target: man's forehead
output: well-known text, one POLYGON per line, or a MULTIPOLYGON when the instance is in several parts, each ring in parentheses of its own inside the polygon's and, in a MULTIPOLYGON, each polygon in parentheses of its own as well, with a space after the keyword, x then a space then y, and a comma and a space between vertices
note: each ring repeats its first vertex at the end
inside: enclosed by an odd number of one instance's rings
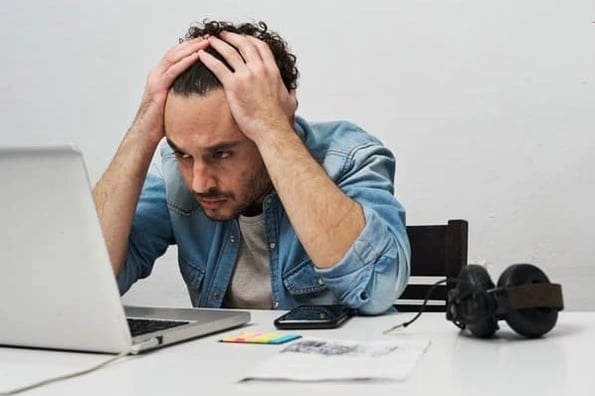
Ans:
POLYGON ((219 149, 223 147, 235 146, 248 140, 238 127, 232 115, 222 90, 215 90, 206 95, 182 95, 174 93, 169 93, 165 114, 165 131, 166 137, 171 146, 183 151, 190 150, 190 147, 204 149, 219 149))

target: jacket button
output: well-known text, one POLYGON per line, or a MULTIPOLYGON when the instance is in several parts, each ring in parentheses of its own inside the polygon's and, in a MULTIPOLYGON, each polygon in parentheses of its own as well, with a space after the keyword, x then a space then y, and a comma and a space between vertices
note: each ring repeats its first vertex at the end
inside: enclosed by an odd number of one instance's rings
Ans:
POLYGON ((275 242, 271 242, 269 245, 269 246, 271 250, 275 249, 276 245, 276 244, 275 242))
POLYGON ((324 285, 324 280, 322 278, 318 278, 317 283, 320 285, 324 285))
POLYGON ((279 307, 279 305, 280 305, 278 301, 275 301, 273 305, 273 309, 274 307, 275 309, 279 307))

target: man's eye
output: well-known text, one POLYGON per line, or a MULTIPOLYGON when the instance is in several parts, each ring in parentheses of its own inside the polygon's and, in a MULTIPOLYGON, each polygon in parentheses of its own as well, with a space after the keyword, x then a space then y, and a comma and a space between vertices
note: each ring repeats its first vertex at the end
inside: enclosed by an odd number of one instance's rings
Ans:
POLYGON ((218 159, 223 159, 228 158, 231 154, 231 152, 227 151, 218 151, 215 153, 215 157, 218 159))
POLYGON ((180 152, 175 152, 175 156, 180 160, 186 160, 191 159, 191 156, 188 154, 180 152))

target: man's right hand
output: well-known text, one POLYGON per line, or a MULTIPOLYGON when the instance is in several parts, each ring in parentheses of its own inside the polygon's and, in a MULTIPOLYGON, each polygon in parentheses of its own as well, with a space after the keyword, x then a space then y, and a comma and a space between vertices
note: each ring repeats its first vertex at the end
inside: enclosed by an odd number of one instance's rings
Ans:
POLYGON ((157 66, 149 73, 143 95, 141 104, 135 118, 132 129, 135 133, 139 133, 156 145, 164 137, 164 131, 163 120, 165 104, 169 90, 176 78, 190 66, 198 60, 197 51, 208 48, 209 42, 201 37, 181 42, 170 49, 163 57, 157 66))
POLYGON ((129 236, 138 199, 155 150, 164 135, 164 110, 168 92, 175 79, 198 59, 197 51, 208 48, 208 40, 196 38, 181 43, 170 49, 155 68, 149 73, 141 104, 132 126, 124 138, 110 164, 93 190, 95 202, 115 275, 120 272, 127 256, 129 236))

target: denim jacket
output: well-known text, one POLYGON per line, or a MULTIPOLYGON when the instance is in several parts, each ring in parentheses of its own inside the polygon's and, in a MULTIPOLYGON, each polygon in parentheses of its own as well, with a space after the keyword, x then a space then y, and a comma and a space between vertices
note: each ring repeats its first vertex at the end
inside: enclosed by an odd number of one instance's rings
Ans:
MULTIPOLYGON (((265 229, 269 253, 273 309, 288 309, 301 304, 341 304, 357 309, 360 314, 379 314, 388 310, 407 284, 409 273, 410 249, 405 227, 405 210, 394 196, 393 186, 395 163, 392 153, 376 139, 352 123, 340 122, 310 124, 298 117, 294 128, 310 152, 344 193, 359 203, 363 208, 366 226, 341 261, 329 269, 319 269, 314 266, 296 235, 284 210, 281 200, 275 192, 266 197, 263 206, 265 229)), ((155 260, 164 253, 169 245, 177 244, 179 268, 194 306, 209 307, 220 307, 230 283, 239 249, 241 236, 237 220, 215 221, 208 219, 182 180, 173 151, 165 142, 161 147, 161 164, 154 164, 147 176, 137 207, 130 236, 127 260, 118 278, 119 291, 124 294, 137 279, 146 277, 150 274, 155 260)))

